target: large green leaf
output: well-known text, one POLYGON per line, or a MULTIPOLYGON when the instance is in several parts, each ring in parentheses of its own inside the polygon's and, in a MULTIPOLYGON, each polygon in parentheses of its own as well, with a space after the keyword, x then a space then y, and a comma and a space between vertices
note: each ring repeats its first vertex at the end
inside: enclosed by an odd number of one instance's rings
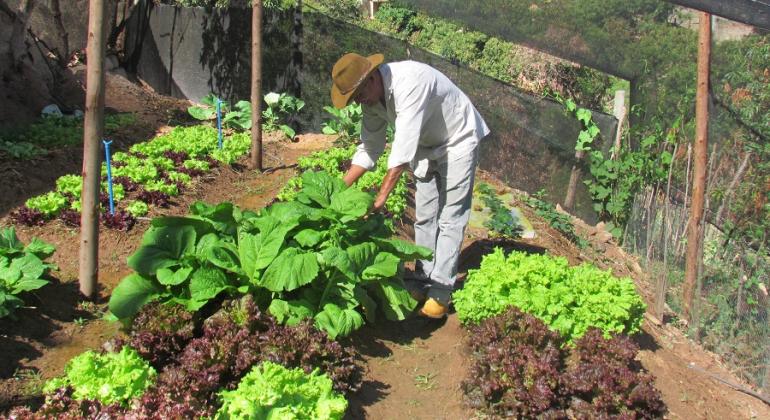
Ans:
POLYGON ((354 291, 354 295, 360 304, 363 309, 365 315, 368 322, 372 323, 376 322, 376 311, 378 306, 374 299, 370 296, 366 288, 360 285, 356 285, 354 291))
POLYGON ((275 317, 278 322, 284 324, 291 326, 297 325, 302 320, 313 316, 314 308, 312 304, 306 300, 303 299, 286 301, 281 299, 273 299, 268 308, 268 312, 275 317))
POLYGON ((211 248, 216 247, 220 243, 220 239, 218 233, 207 233, 198 239, 196 246, 195 255, 202 261, 207 259, 210 252, 211 248))
POLYGON ((301 246, 306 247, 312 247, 318 244, 322 240, 324 236, 324 232, 311 228, 307 228, 300 231, 293 237, 301 246))
POLYGON ((315 315, 315 325, 320 329, 325 330, 331 339, 347 336, 362 326, 364 321, 361 315, 353 309, 344 309, 333 303, 324 304, 323 310, 315 315))
POLYGON ((396 257, 389 253, 385 253, 380 258, 377 246, 372 242, 366 242, 349 247, 347 251, 351 263, 351 268, 356 278, 364 280, 371 280, 386 277, 390 277, 394 276, 397 270, 399 261, 396 257))
POLYGON ((238 222, 235 215, 235 208, 233 204, 228 202, 224 202, 214 206, 201 202, 196 202, 189 207, 193 214, 210 221, 217 231, 230 236, 235 236, 238 225, 238 222))
POLYGON ((109 303, 109 309, 115 316, 121 319, 129 318, 136 314, 142 306, 158 297, 161 290, 157 287, 153 281, 138 274, 134 273, 124 278, 117 287, 113 290, 109 303))
POLYGON ((330 247, 323 250, 321 254, 323 263, 325 267, 331 267, 335 268, 350 281, 356 280, 355 273, 353 270, 353 266, 347 252, 338 247, 330 247))
POLYGON ((343 190, 347 187, 340 178, 332 176, 326 172, 315 172, 310 170, 302 173, 303 186, 301 191, 296 198, 307 205, 314 202, 325 208, 330 207, 332 195, 343 190))
POLYGON ((365 268, 361 274, 361 278, 364 280, 375 280, 394 277, 396 275, 400 261, 399 258, 394 255, 387 252, 380 252, 375 257, 371 264, 365 268))
POLYGON ((287 248, 279 254, 265 271, 263 276, 260 280, 260 285, 274 292, 294 290, 304 285, 309 283, 316 278, 319 269, 316 254, 313 252, 306 253, 296 248, 287 248))
POLYGON ((23 250, 27 252, 33 254, 42 260, 51 256, 55 251, 55 246, 40 239, 35 236, 30 242, 23 250))
POLYGON ((170 286, 178 285, 182 283, 187 280, 190 274, 194 269, 191 267, 182 267, 174 271, 167 268, 162 268, 157 270, 157 279, 159 283, 163 285, 170 286))
POLYGON ((19 240, 15 232, 15 228, 12 227, 0 229, 0 255, 7 255, 13 252, 17 252, 22 251, 24 247, 23 243, 19 240))
POLYGON ((289 202, 282 202, 276 203, 263 210, 263 215, 273 217, 283 223, 290 222, 295 222, 301 218, 310 216, 318 210, 296 201, 291 201, 289 202))
POLYGON ((181 226, 172 226, 152 227, 145 233, 142 246, 132 255, 127 260, 129 266, 137 272, 147 276, 155 275, 156 271, 161 268, 167 268, 178 264, 181 256, 195 253, 196 229, 186 224, 181 226))
POLYGON ((414 309, 417 303, 410 294, 400 282, 393 280, 380 280, 382 281, 371 283, 368 286, 378 299, 381 307, 387 319, 394 321, 404 320, 414 309))
POLYGON ((242 274, 241 264, 237 254, 237 249, 227 245, 231 245, 221 241, 218 245, 210 248, 208 254, 208 261, 218 267, 237 274, 242 274))
POLYGON ((204 121, 212 119, 216 117, 216 109, 206 107, 190 106, 188 109, 188 113, 194 118, 198 120, 204 121))
POLYGON ((339 219, 344 222, 357 219, 362 217, 366 214, 373 203, 373 199, 369 193, 363 192, 355 188, 350 188, 337 192, 332 195, 329 208, 338 213, 344 215, 339 219))
POLYGON ((19 270, 22 274, 22 278, 36 279, 42 276, 45 271, 46 266, 44 264, 40 259, 33 254, 25 254, 25 255, 12 261, 10 267, 11 270, 19 270))
POLYGON ((221 292, 231 287, 226 274, 218 268, 210 266, 203 266, 194 271, 191 277, 189 287, 191 299, 200 302, 205 302, 215 297, 221 292))
POLYGON ((12 292, 13 294, 17 294, 28 291, 36 290, 50 283, 46 280, 35 278, 31 278, 23 277, 14 283, 12 286, 13 287, 12 292))
POLYGON ((280 252, 284 244, 287 233, 299 224, 297 220, 287 221, 282 221, 276 217, 268 216, 262 216, 251 220, 251 224, 259 230, 259 234, 254 234, 242 229, 239 234, 239 240, 238 251, 243 270, 252 281, 257 280, 260 276, 260 271, 269 266, 280 252))
POLYGON ((216 229, 210 221, 197 217, 166 216, 154 218, 151 223, 151 225, 156 228, 167 227, 178 227, 189 226, 195 229, 196 238, 200 238, 209 233, 216 233, 216 229))
POLYGON ((0 280, 8 284, 16 281, 22 277, 21 269, 17 266, 12 266, 10 260, 4 257, 0 257, 0 280))
POLYGON ((426 259, 432 259, 433 255, 432 251, 428 248, 395 238, 388 239, 373 237, 370 239, 375 242, 379 247, 398 256, 403 260, 426 259))

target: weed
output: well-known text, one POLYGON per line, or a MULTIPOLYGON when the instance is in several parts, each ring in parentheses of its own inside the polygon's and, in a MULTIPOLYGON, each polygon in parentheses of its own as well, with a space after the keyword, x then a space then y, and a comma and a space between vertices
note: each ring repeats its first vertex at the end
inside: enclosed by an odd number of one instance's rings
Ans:
POLYGON ((436 383, 435 379, 438 375, 435 373, 430 372, 422 374, 416 374, 414 378, 415 385, 418 389, 425 390, 430 390, 436 388, 436 383))

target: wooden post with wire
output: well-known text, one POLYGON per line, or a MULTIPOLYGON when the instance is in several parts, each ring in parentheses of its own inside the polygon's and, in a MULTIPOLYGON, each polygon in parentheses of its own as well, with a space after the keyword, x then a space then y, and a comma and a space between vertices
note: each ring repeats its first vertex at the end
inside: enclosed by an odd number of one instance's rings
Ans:
POLYGON ((106 41, 105 18, 105 5, 103 0, 89 0, 89 23, 87 45, 86 94, 85 100, 83 165, 82 170, 83 183, 82 188, 82 207, 79 258, 79 280, 80 292, 89 299, 93 299, 96 293, 98 277, 99 213, 99 195, 101 176, 100 146, 104 129, 104 117, 105 85, 104 68, 106 41))
POLYGON ((252 37, 251 86, 252 120, 251 135, 251 153, 249 165, 249 169, 263 171, 261 102, 262 80, 262 25, 263 15, 262 0, 253 0, 252 9, 252 37))
POLYGON ((694 149, 693 186, 691 211, 688 226, 688 238, 686 256, 685 279, 683 287, 683 316, 693 326, 694 316, 693 305, 698 273, 698 261, 704 210, 707 165, 708 139, 708 120, 709 116, 708 103, 709 82, 711 47, 711 13, 701 12, 700 20, 697 73, 696 108, 696 131, 694 149))

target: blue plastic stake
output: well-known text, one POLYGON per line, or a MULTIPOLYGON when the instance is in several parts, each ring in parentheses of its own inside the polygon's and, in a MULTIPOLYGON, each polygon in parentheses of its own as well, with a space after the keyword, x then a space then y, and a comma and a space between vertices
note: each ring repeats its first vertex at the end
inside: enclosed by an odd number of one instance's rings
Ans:
POLYGON ((221 106, 222 102, 218 97, 217 99, 216 106, 217 118, 218 140, 218 149, 222 149, 223 136, 222 135, 222 127, 221 120, 222 122, 221 110, 221 106))
POLYGON ((110 144, 113 142, 111 141, 102 140, 105 147, 106 162, 107 168, 107 172, 108 188, 109 196, 110 214, 114 215, 114 205, 113 186, 111 174, 110 144))

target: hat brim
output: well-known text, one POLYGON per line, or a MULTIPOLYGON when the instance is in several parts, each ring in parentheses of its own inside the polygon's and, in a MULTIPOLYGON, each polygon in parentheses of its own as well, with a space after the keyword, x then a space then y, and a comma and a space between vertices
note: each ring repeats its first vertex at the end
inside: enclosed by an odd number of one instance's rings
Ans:
POLYGON ((380 66, 384 61, 384 55, 379 53, 366 57, 370 64, 370 67, 365 76, 360 79, 361 81, 355 88, 346 94, 343 94, 335 84, 332 84, 331 95, 332 102, 335 108, 340 109, 345 108, 358 91, 362 82, 368 78, 370 74, 380 66))

